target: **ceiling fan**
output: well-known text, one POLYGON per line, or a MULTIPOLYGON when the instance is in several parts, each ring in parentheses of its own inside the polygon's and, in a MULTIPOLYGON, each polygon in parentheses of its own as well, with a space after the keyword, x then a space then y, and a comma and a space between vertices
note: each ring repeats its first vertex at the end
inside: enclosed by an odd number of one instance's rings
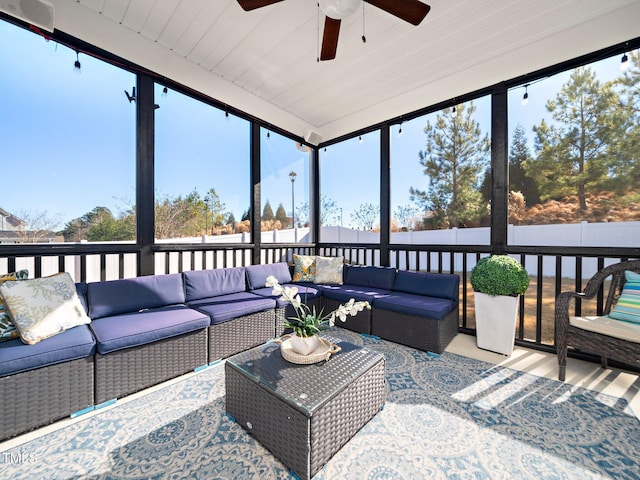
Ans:
MULTIPOLYGON (((319 7, 325 15, 325 19, 322 44, 319 60, 330 60, 335 58, 336 54, 341 20, 347 17, 356 11, 363 1, 379 8, 399 18, 416 26, 420 24, 430 10, 430 6, 417 0, 319 0, 319 7)), ((249 11, 276 3, 283 0, 236 0, 245 11, 249 11)))

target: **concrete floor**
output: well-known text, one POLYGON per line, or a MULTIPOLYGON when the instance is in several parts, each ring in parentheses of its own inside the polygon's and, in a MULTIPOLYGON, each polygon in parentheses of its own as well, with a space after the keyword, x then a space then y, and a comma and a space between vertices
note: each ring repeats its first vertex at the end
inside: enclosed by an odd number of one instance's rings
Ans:
MULTIPOLYGON (((612 396, 625 399, 628 403, 630 412, 640 419, 640 375, 622 370, 610 368, 603 369, 601 365, 574 359, 569 357, 567 361, 566 378, 566 383, 612 396)), ((513 369, 556 380, 558 379, 557 355, 516 346, 510 357, 480 349, 476 345, 476 340, 474 336, 463 334, 458 334, 445 350, 447 351, 513 369)))

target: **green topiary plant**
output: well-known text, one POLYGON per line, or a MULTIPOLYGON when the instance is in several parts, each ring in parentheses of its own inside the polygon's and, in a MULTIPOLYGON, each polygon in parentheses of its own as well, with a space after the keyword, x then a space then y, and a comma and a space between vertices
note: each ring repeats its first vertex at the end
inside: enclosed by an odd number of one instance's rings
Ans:
POLYGON ((484 293, 490 295, 516 296, 524 293, 529 285, 529 277, 527 272, 523 266, 516 260, 506 255, 492 255, 490 256, 481 258, 471 272, 470 281, 474 291, 484 293))

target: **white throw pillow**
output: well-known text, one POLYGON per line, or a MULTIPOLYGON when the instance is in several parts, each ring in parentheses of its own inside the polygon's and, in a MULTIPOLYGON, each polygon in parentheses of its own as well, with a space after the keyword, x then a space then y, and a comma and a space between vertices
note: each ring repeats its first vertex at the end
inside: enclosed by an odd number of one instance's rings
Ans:
POLYGON ((87 315, 78 297, 75 285, 70 275, 65 272, 46 277, 28 280, 12 281, 5 281, 0 287, 0 293, 3 297, 11 318, 17 329, 23 342, 27 344, 35 344, 46 338, 50 337, 78 325, 90 323, 90 319, 87 315))
POLYGON ((316 256, 316 273, 314 283, 319 284, 326 284, 343 285, 343 272, 344 258, 343 256, 333 257, 328 257, 316 256))

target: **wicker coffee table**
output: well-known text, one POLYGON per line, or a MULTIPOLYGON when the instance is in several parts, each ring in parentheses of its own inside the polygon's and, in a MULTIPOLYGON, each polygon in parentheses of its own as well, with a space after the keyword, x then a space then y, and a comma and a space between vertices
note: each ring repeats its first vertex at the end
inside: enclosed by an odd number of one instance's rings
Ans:
POLYGON ((247 431, 302 479, 309 479, 319 471, 340 448, 383 407, 386 394, 384 357, 380 354, 347 342, 340 342, 341 351, 327 361, 308 365, 293 364, 283 359, 278 344, 271 342, 226 359, 225 367, 226 411, 247 431))

